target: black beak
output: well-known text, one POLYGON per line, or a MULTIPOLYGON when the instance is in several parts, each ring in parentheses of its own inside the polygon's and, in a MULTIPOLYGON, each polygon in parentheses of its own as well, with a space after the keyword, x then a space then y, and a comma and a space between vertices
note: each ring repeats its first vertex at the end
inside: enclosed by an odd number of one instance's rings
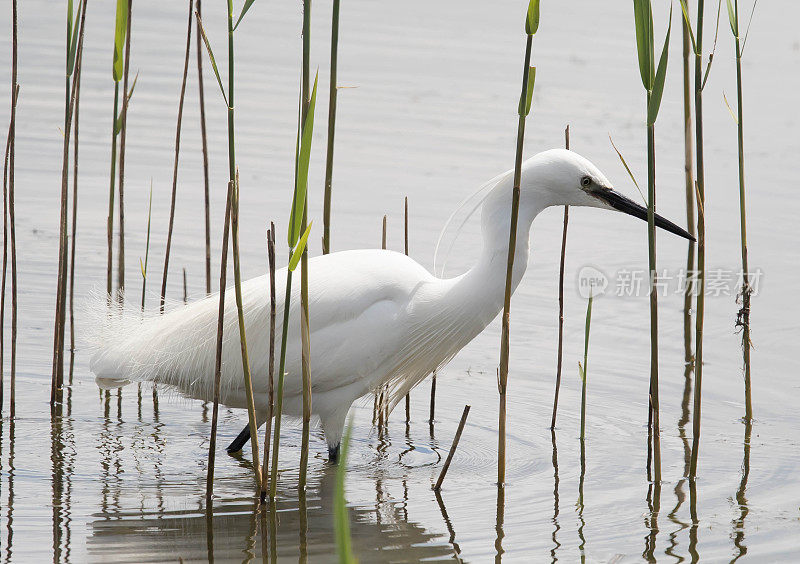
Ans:
MULTIPOLYGON (((647 222, 647 208, 637 203, 623 195, 613 190, 605 188, 591 192, 591 194, 602 200, 615 209, 624 213, 641 219, 647 222)), ((694 242, 696 241, 695 237, 682 228, 661 216, 655 213, 654 218, 655 226, 694 242)))

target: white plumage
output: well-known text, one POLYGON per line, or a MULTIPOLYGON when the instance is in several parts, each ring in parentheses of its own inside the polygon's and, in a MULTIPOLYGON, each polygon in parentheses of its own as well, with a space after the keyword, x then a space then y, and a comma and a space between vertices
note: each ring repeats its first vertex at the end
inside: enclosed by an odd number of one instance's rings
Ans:
MULTIPOLYGON (((380 250, 349 250, 309 259, 309 302, 311 337, 312 410, 320 419, 330 449, 338 446, 348 409, 355 400, 384 385, 389 385, 391 405, 434 370, 446 363, 494 319, 502 308, 507 258, 513 174, 505 173, 492 181, 482 207, 483 248, 477 264, 461 276, 447 279, 435 277, 411 258, 396 252, 380 250)), ((98 349, 90 364, 101 387, 119 387, 133 381, 149 381, 176 388, 191 398, 212 400, 219 295, 215 294, 162 315, 108 317, 99 335, 98 349)), ((537 213, 551 205, 575 205, 623 209, 607 201, 610 195, 639 207, 612 190, 609 182, 589 161, 567 150, 550 150, 532 157, 523 164, 517 246, 512 288, 516 288, 528 264, 528 232, 537 213)), ((243 305, 257 413, 261 424, 266 414, 269 325, 269 283, 267 275, 243 282, 243 305)), ((246 408, 234 291, 227 290, 220 402, 231 407, 246 408)), ((291 300, 283 410, 284 414, 299 417, 302 411, 300 356, 299 289, 295 284, 291 300)), ((280 323, 287 271, 283 268, 276 273, 277 312, 280 323)), ((280 346, 280 324, 276 337, 276 352, 280 346)))

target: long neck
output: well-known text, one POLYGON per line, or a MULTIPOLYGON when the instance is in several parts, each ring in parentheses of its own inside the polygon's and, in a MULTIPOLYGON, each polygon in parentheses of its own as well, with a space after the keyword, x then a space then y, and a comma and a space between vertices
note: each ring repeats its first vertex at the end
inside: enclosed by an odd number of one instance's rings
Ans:
MULTIPOLYGON (((508 259, 511 201, 511 177, 506 181, 502 181, 487 198, 481 212, 483 248, 478 262, 459 280, 454 289, 465 299, 469 299, 474 311, 486 319, 486 324, 495 317, 502 307, 504 296, 508 259)), ((528 200, 520 208, 518 221, 511 289, 515 291, 527 269, 530 247, 529 240, 532 223, 537 214, 549 204, 545 202, 533 202, 528 200)))

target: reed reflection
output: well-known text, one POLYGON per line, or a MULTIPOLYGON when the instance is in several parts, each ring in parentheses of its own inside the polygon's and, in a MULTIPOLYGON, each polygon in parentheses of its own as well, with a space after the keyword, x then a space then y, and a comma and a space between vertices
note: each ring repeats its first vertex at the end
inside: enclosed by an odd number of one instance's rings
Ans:
MULTIPOLYGON (((456 561, 461 562, 461 549, 456 540, 456 533, 454 527, 446 509, 440 490, 433 490, 436 500, 449 535, 448 541, 453 548, 454 552, 454 557, 456 561)), ((406 521, 407 519, 407 511, 406 513, 406 521)))
POLYGON ((750 469, 750 448, 752 428, 752 419, 744 417, 745 431, 743 445, 743 455, 741 471, 742 475, 738 489, 735 496, 739 511, 739 515, 733 522, 733 542, 738 554, 730 562, 735 562, 743 556, 747 554, 747 547, 745 543, 745 520, 749 512, 748 501, 746 496, 746 492, 750 469))
POLYGON ((580 471, 578 493, 578 500, 576 504, 576 508, 578 516, 579 524, 577 531, 579 540, 580 541, 578 547, 580 552, 582 564, 586 562, 586 553, 585 548, 586 544, 586 540, 584 532, 585 524, 584 513, 584 486, 586 470, 585 440, 580 438, 580 471))
POLYGON ((553 495, 553 516, 552 520, 554 527, 551 537, 553 542, 553 547, 550 552, 552 562, 555 563, 558 559, 556 555, 557 550, 561 547, 561 543, 557 539, 557 534, 561 528, 559 522, 559 482, 558 455, 555 429, 551 427, 552 456, 553 474, 554 478, 553 495))

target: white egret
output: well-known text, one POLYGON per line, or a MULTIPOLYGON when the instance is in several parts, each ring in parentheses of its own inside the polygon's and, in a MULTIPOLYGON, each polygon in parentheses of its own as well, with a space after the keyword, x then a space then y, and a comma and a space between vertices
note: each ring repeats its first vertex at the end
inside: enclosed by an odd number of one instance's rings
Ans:
MULTIPOLYGON (((313 413, 320 418, 332 460, 336 458, 346 416, 353 401, 372 391, 388 385, 392 406, 426 376, 446 363, 497 316, 503 305, 509 233, 513 175, 509 171, 487 184, 481 212, 483 247, 477 263, 465 273, 453 278, 438 278, 403 253, 375 249, 342 251, 309 259, 309 292, 313 413)), ((119 387, 135 381, 148 381, 176 388, 188 397, 212 400, 219 296, 214 295, 166 313, 143 319, 110 318, 100 335, 99 349, 90 361, 100 387, 119 387)), ((518 230, 512 286, 515 290, 528 265, 530 227, 537 214, 549 206, 567 205, 614 209, 646 220, 647 209, 614 190, 610 182, 591 162, 572 151, 558 149, 542 152, 523 162, 518 230)), ((269 279, 264 275, 243 283, 243 301, 258 424, 266 418, 268 345, 269 279)), ((233 408, 246 408, 235 303, 232 291, 227 294, 220 402, 233 408)), ((299 319, 299 287, 291 299, 283 409, 284 414, 297 417, 302 415, 301 354, 299 319)), ((656 214, 655 225, 690 240, 691 234, 656 214)), ((286 271, 277 272, 278 311, 282 311, 286 271)), ((229 449, 239 450, 250 436, 247 427, 229 449)))

